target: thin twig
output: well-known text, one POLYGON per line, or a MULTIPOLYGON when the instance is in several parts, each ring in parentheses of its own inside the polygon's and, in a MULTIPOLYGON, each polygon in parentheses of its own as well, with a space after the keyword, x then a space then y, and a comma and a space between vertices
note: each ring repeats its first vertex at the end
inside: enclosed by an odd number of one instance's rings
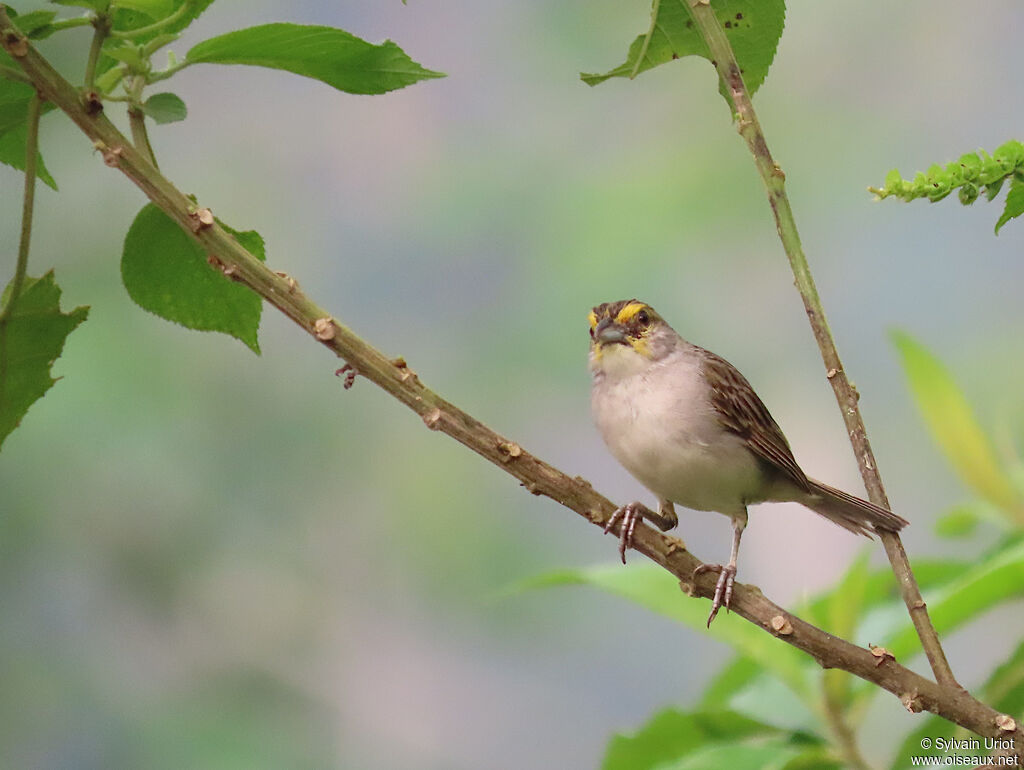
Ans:
POLYGON ((842 687, 835 684, 838 676, 848 681, 846 673, 834 669, 825 671, 822 681, 823 687, 823 713, 834 737, 836 746, 841 753, 847 767, 853 770, 872 770, 861 753, 856 741, 856 736, 847 719, 847 714, 840 697, 842 687))
MULTIPOLYGON (((709 47, 712 59, 738 116, 738 130, 747 143, 764 184, 782 242, 825 366, 827 377, 832 386, 844 419, 861 475, 871 501, 885 508, 889 506, 858 405, 859 395, 849 381, 838 354, 801 242, 785 188, 785 176, 771 156, 730 43, 712 8, 703 0, 697 0, 692 7, 692 13, 709 47)), ((937 682, 944 685, 959 687, 946 658, 898 534, 884 531, 879 534, 900 587, 901 593, 937 682)))
MULTIPOLYGON (((570 477, 491 429, 424 386, 402 358, 390 358, 367 343, 309 299, 293 280, 272 270, 246 250, 210 216, 208 210, 200 209, 157 171, 102 113, 89 113, 73 88, 12 26, 0 4, 0 40, 44 96, 67 114, 102 154, 105 163, 125 174, 214 259, 214 264, 250 288, 372 382, 417 413, 428 428, 445 433, 520 481, 531 494, 547 496, 601 528, 618 506, 594 491, 585 479, 570 477)), ((910 711, 928 710, 983 736, 1012 739, 1017 746, 1024 746, 1024 728, 961 689, 941 686, 890 659, 880 661, 871 652, 813 626, 772 603, 755 587, 736 583, 731 604, 731 611, 807 654, 825 668, 841 668, 898 696, 910 711)), ((634 548, 679 578, 690 594, 710 599, 714 592, 714 575, 692 582, 693 571, 701 564, 677 539, 640 525, 634 533, 634 548)))
POLYGON ((111 22, 108 14, 104 12, 96 15, 91 21, 94 28, 94 32, 89 51, 84 79, 84 88, 87 95, 95 91, 95 77, 103 45, 111 29, 111 22))
POLYGON ((192 4, 191 0, 186 0, 172 13, 166 17, 149 25, 129 30, 119 30, 111 32, 111 36, 120 39, 130 39, 157 32, 179 20, 190 10, 192 4))
POLYGON ((145 77, 141 75, 135 75, 132 79, 128 92, 130 103, 128 110, 129 122, 131 133, 135 146, 154 167, 158 168, 154 152, 149 140, 145 119, 145 114, 140 103, 141 93, 146 83, 145 77))

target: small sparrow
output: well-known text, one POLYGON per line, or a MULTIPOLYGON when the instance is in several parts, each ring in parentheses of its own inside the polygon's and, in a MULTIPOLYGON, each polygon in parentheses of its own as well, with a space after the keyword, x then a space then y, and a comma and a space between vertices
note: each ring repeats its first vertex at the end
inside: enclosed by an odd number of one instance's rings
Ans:
POLYGON ((665 531, 678 525, 673 503, 697 510, 716 511, 731 517, 733 528, 731 556, 727 565, 701 565, 694 574, 712 570, 719 573, 708 623, 709 627, 722 605, 728 609, 735 580, 740 539, 747 522, 747 506, 754 503, 796 501, 847 530, 870 537, 874 530, 898 531, 909 522, 886 509, 807 477, 795 460, 785 436, 744 376, 724 359, 683 339, 647 304, 633 299, 597 305, 589 315, 591 340, 589 362, 592 378, 591 402, 594 420, 608 448, 618 461, 660 501, 657 513, 634 501, 618 509, 608 521, 605 532, 620 520, 620 552, 623 562, 638 520, 646 518, 665 531))

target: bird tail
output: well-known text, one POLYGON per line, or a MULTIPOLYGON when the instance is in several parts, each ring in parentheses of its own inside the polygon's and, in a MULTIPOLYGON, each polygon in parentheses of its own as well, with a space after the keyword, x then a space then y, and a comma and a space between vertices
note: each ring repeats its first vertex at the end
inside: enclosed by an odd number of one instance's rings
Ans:
POLYGON ((897 532, 910 522, 886 509, 862 499, 812 479, 809 479, 811 491, 803 503, 820 515, 853 532, 870 537, 872 532, 880 530, 897 532))

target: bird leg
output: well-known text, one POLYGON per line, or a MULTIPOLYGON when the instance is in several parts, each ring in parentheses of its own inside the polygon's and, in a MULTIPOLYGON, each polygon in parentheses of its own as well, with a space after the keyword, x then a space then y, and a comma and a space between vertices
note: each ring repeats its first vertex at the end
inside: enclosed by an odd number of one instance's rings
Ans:
POLYGON ((729 610, 737 568, 738 551, 741 537, 746 525, 745 510, 742 518, 737 517, 732 519, 733 525, 733 534, 731 556, 728 565, 701 564, 693 572, 694 579, 705 572, 717 571, 719 575, 712 601, 712 608, 707 623, 708 629, 722 606, 729 610))
POLYGON ((659 511, 656 513, 639 502, 633 502, 616 509, 606 523, 603 532, 607 534, 616 523, 621 520, 619 535, 619 551, 622 563, 626 563, 625 553, 627 548, 631 548, 633 536, 637 523, 645 518, 654 523, 664 532, 678 525, 678 518, 675 513, 673 505, 670 501, 663 499, 659 501, 659 511))

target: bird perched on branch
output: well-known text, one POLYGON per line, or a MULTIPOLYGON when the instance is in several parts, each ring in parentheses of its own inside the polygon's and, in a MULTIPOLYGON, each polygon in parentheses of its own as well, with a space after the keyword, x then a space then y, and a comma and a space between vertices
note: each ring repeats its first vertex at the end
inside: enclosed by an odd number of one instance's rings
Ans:
POLYGON ((709 627, 721 606, 729 607, 735 578, 740 540, 747 522, 747 505, 768 501, 796 501, 851 532, 868 536, 879 530, 898 531, 909 522, 886 509, 807 477, 795 460, 785 436, 744 376, 724 359, 683 339, 651 306, 634 299, 596 305, 589 315, 591 341, 589 363, 592 376, 592 413, 598 429, 614 457, 660 501, 657 513, 636 501, 617 509, 607 523, 606 533, 619 521, 622 562, 638 521, 647 519, 666 531, 679 523, 673 503, 697 510, 717 511, 731 517, 733 529, 731 556, 727 565, 701 565, 694 574, 712 570, 719 573, 708 623, 709 627))

